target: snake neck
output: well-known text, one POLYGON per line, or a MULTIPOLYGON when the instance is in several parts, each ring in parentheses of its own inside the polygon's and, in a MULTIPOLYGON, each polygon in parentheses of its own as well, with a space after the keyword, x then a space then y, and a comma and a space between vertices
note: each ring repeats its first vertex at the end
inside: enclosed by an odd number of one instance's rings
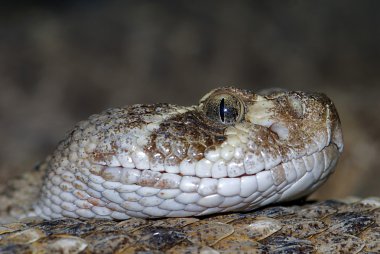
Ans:
POLYGON ((5 184, 0 187, 0 224, 8 223, 23 217, 31 212, 33 203, 37 200, 40 192, 40 188, 43 182, 43 177, 45 174, 47 166, 47 162, 43 162, 37 166, 32 170, 24 173, 16 178, 12 179, 5 184))

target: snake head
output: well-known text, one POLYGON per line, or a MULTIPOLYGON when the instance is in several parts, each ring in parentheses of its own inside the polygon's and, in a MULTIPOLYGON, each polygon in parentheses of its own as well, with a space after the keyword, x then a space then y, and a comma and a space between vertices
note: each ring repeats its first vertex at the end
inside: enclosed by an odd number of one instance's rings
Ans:
POLYGON ((204 96, 197 105, 187 107, 167 104, 133 105, 107 110, 79 123, 59 145, 49 160, 45 177, 39 200, 35 203, 35 213, 45 218, 57 218, 61 217, 126 219, 130 217, 166 217, 195 216, 221 212, 251 210, 270 203, 293 199, 309 194, 324 182, 333 170, 343 149, 341 129, 338 115, 333 104, 324 94, 278 91, 259 95, 251 91, 228 87, 213 90, 204 96))

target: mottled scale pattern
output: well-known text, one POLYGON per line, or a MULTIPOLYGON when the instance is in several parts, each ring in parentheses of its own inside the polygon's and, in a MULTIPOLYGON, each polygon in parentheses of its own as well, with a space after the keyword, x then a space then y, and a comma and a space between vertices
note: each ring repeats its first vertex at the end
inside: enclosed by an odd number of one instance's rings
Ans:
POLYGON ((112 220, 96 219, 85 220, 70 218, 57 219, 48 221, 35 218, 29 218, 13 223, 0 226, 0 253, 142 253, 293 253, 380 253, 380 198, 368 198, 367 199, 331 200, 301 204, 292 204, 280 206, 271 206, 251 212, 214 215, 196 218, 192 217, 184 218, 148 219, 134 218, 120 222, 112 220))
POLYGON ((0 221, 6 222, 11 217, 16 218, 39 216, 45 219, 57 219, 63 217, 92 219, 97 218, 124 220, 132 217, 149 218, 199 216, 234 211, 247 211, 273 203, 293 200, 308 195, 321 185, 333 171, 343 150, 342 132, 338 114, 331 100, 325 94, 284 91, 275 91, 260 94, 232 87, 214 89, 204 96, 197 105, 187 107, 168 104, 135 105, 110 109, 78 123, 39 169, 34 180, 28 180, 36 188, 40 188, 39 194, 34 190, 27 195, 23 188, 7 187, 0 193, 0 200, 5 205, 0 210, 0 215, 7 214, 7 220, 0 216, 0 221), (18 195, 24 192, 25 205, 20 205, 18 195))
MULTIPOLYGON (((147 218, 201 216, 209 214, 236 211, 247 211, 273 203, 293 200, 308 195, 321 185, 333 171, 343 150, 342 132, 337 111, 329 98, 325 94, 286 91, 258 94, 251 91, 228 87, 213 90, 204 96, 197 105, 187 107, 168 104, 135 105, 109 109, 77 124, 46 161, 36 179, 41 189, 38 196, 24 193, 32 201, 29 209, 25 204, 22 210, 17 199, 11 199, 24 189, 8 188, 4 207, 0 211, 11 217, 39 216, 46 219, 55 219, 63 217, 80 218, 99 218, 123 220, 133 217, 147 218)), ((0 216, 0 221, 7 221, 0 216)))

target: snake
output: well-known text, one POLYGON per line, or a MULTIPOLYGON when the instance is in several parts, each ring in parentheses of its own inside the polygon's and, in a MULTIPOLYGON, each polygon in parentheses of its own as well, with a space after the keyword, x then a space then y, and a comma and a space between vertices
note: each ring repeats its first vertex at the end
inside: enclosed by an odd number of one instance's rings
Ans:
POLYGON ((106 110, 78 123, 59 144, 56 149, 46 160, 41 167, 37 167, 33 173, 36 177, 19 179, 13 187, 2 191, 0 197, 2 214, 18 218, 36 216, 49 220, 65 217, 76 219, 101 219, 124 220, 136 218, 191 217, 238 211, 250 211, 266 205, 294 200, 307 196, 323 184, 333 171, 343 150, 342 129, 337 111, 332 101, 325 94, 271 89, 256 93, 252 91, 233 87, 221 87, 211 91, 202 97, 197 105, 183 106, 164 103, 131 105, 106 110), (20 203, 21 194, 25 196, 20 203))
POLYGON ((362 199, 350 198, 342 200, 300 201, 322 184, 333 171, 343 149, 342 132, 338 114, 331 100, 321 93, 294 92, 276 89, 272 89, 256 93, 232 87, 223 87, 211 91, 203 97, 198 105, 187 107, 166 104, 136 105, 107 110, 80 123, 70 131, 51 156, 34 168, 0 186, 0 253, 220 253, 380 253, 380 198, 376 197, 362 199))

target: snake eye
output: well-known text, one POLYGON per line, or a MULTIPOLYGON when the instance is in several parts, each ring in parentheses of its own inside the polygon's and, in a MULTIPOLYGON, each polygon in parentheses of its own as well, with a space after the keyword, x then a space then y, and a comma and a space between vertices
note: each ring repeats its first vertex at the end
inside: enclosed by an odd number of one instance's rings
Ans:
POLYGON ((216 94, 212 95, 205 101, 204 106, 204 111, 206 116, 210 119, 216 122, 229 125, 241 120, 243 116, 244 108, 242 101, 237 97, 230 94, 225 93, 216 94))

